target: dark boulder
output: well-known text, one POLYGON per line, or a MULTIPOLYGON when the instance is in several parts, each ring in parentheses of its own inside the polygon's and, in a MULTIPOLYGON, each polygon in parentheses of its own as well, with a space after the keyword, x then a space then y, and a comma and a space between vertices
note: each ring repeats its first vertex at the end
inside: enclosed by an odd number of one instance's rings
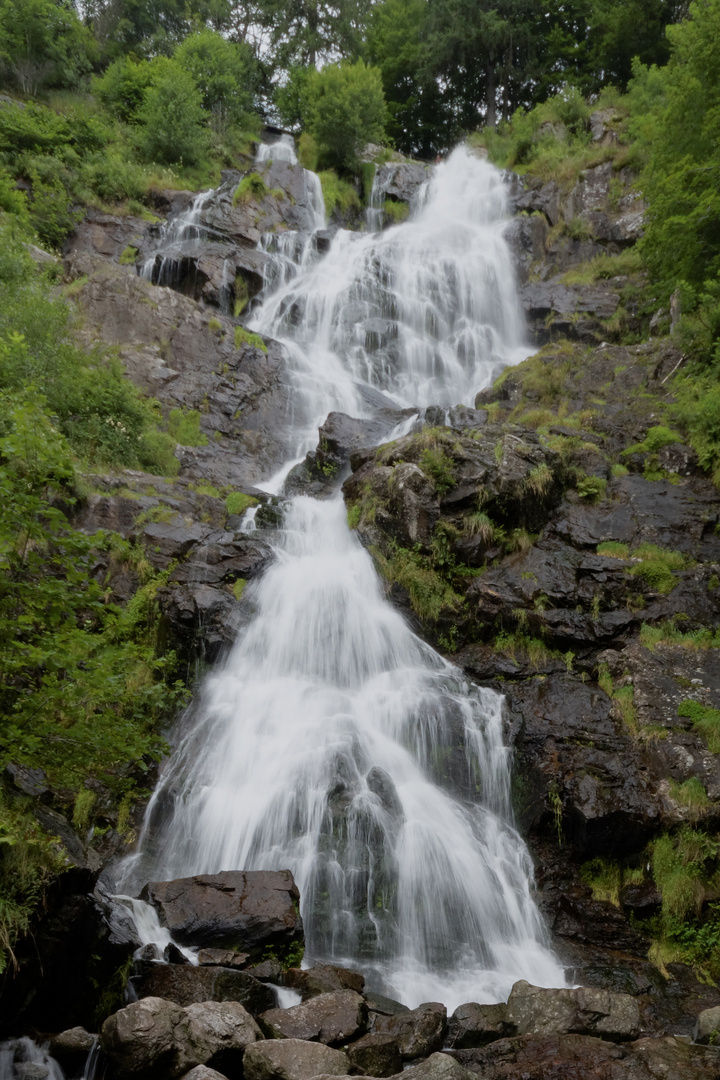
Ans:
POLYGON ((144 887, 141 896, 158 910, 161 921, 179 943, 245 951, 261 959, 261 953, 272 947, 280 959, 287 958, 303 943, 302 924, 298 910, 299 894, 290 871, 230 871, 212 875, 205 875, 165 882, 152 882, 144 887))
POLYGON ((196 967, 188 964, 162 964, 150 962, 140 964, 140 973, 131 977, 131 984, 138 998, 155 997, 171 1001, 181 1006, 186 1006, 207 1001, 228 1001, 239 1002, 251 1013, 258 1014, 278 1004, 275 991, 257 980, 248 972, 235 969, 215 966, 196 967))

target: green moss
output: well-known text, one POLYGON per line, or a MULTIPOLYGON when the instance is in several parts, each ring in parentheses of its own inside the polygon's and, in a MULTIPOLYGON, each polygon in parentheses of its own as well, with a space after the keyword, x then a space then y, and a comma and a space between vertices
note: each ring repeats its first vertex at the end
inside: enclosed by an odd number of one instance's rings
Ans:
POLYGON ((233 515, 238 515, 242 514, 251 507, 258 505, 259 501, 256 497, 240 492, 231 492, 225 499, 225 504, 228 514, 233 515))
POLYGON ((383 210, 386 220, 394 224, 398 224, 403 222, 409 217, 409 205, 405 202, 387 199, 383 205, 383 210))
POLYGON ((633 551, 633 558, 642 560, 630 572, 635 576, 642 577, 646 584, 653 590, 662 594, 666 594, 672 591, 678 583, 673 571, 683 569, 686 564, 685 557, 678 551, 662 549, 656 545, 647 543, 642 545, 633 551))
POLYGON ((612 541, 608 541, 602 543, 597 546, 597 554, 602 556, 623 559, 629 559, 629 550, 628 545, 620 542, 612 541))
POLYGON ((588 476, 578 481, 576 488, 578 496, 588 502, 593 503, 600 501, 605 497, 607 486, 607 482, 604 478, 592 476, 588 476))
POLYGON ((267 353, 267 346, 262 338, 259 334, 252 332, 241 326, 236 326, 234 333, 234 341, 235 349, 239 350, 246 345, 259 349, 264 353, 267 353))
POLYGON ((611 470, 611 474, 613 478, 620 478, 625 476, 629 474, 629 471, 627 467, 619 463, 617 463, 612 466, 611 470))
POLYGON ((247 583, 244 578, 237 578, 233 584, 232 588, 234 597, 236 601, 240 601, 241 599, 247 583))
POLYGON ((679 716, 691 719, 693 728, 706 742, 709 750, 713 753, 720 753, 720 710, 700 703, 691 699, 686 699, 679 704, 678 711, 679 716))
POLYGON ((208 330, 212 333, 218 335, 222 333, 223 329, 222 324, 220 320, 213 316, 208 320, 208 330))
POLYGON ((131 265, 135 263, 138 255, 138 248, 131 245, 128 245, 119 256, 118 262, 122 265, 131 265))
POLYGON ((360 522, 362 512, 360 504, 358 503, 347 507, 347 517, 348 527, 353 530, 357 528, 360 522))
POLYGON ((233 195, 233 205, 246 204, 252 201, 259 201, 270 193, 268 188, 263 179, 257 172, 252 172, 243 178, 238 185, 233 195))
POLYGON ((660 425, 649 428, 643 441, 628 448, 622 452, 622 456, 629 455, 635 453, 646 453, 655 454, 665 446, 683 441, 680 435, 665 426, 660 425))

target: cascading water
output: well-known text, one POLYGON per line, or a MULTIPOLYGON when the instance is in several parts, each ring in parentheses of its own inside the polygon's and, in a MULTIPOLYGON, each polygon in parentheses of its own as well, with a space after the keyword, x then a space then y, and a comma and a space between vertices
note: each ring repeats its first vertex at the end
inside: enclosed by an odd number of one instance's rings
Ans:
MULTIPOLYGON (((531 893, 532 870, 527 850, 511 823, 508 750, 503 746, 500 695, 468 685, 462 673, 418 639, 384 598, 370 558, 348 528, 340 496, 322 502, 299 496, 288 505, 272 568, 244 593, 250 618, 223 668, 207 679, 186 721, 148 812, 139 853, 126 870, 125 889, 148 880, 239 868, 291 869, 299 884, 309 957, 361 965, 370 982, 409 1004, 441 999, 451 1008, 466 1000, 500 1001, 519 977, 541 985, 563 985, 563 972, 546 946, 545 932, 531 893)), ((407 406, 467 402, 500 368, 525 356, 511 260, 503 236, 505 201, 498 173, 461 147, 437 170, 415 219, 379 235, 338 234, 325 258, 306 266, 265 299, 252 328, 284 341, 298 402, 294 422, 299 455, 316 441, 315 427, 332 408, 367 416, 362 387, 369 385, 407 406)))

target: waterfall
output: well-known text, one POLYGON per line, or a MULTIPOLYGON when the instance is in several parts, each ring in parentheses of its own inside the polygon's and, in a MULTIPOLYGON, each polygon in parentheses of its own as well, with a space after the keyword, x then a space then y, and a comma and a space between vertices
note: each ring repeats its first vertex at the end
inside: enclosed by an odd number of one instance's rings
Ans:
POLYGON ((47 1046, 40 1046, 27 1036, 0 1042, 0 1080, 65 1080, 63 1071, 60 1066, 49 1053, 47 1046))
MULTIPOLYGON (((225 664, 206 679, 177 734, 175 747, 148 810, 138 854, 125 870, 126 890, 145 881, 233 869, 291 869, 299 885, 309 958, 361 966, 370 985, 411 1004, 441 999, 451 1008, 464 1001, 499 1001, 521 977, 537 985, 564 985, 563 972, 551 952, 532 894, 532 869, 528 851, 512 823, 509 752, 503 741, 500 694, 469 685, 463 673, 418 639, 385 599, 370 557, 347 526, 341 497, 319 501, 302 496, 290 501, 275 546, 276 560, 261 580, 248 586, 242 598, 249 618, 225 664)), ((510 256, 503 235, 506 211, 503 181, 492 167, 461 147, 437 169, 412 220, 378 235, 339 233, 325 256, 307 262, 265 295, 251 327, 284 342, 297 405, 292 422, 299 456, 317 441, 317 426, 331 409, 368 416, 369 386, 404 406, 469 402, 499 369, 527 355, 510 256)))

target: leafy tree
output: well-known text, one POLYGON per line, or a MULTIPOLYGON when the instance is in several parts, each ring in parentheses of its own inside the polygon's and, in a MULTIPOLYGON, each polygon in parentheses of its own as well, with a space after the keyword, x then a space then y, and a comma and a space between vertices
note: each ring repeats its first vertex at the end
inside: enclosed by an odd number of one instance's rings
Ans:
POLYGON ((252 93, 255 81, 254 63, 250 48, 243 43, 232 43, 211 29, 204 29, 187 37, 176 49, 174 59, 193 79, 202 96, 202 105, 210 113, 213 127, 223 131, 230 122, 237 120, 252 107, 252 93))
POLYGON ((717 61, 717 43, 720 38, 720 0, 702 0, 691 4, 689 20, 668 30, 673 55, 663 72, 636 70, 633 94, 644 93, 646 102, 655 97, 656 122, 649 130, 653 141, 651 158, 642 186, 649 201, 648 223, 642 251, 650 269, 668 296, 679 283, 686 283, 689 296, 714 290, 720 277, 720 66, 717 61))
POLYGON ((260 23, 267 33, 269 46, 274 58, 274 66, 285 70, 296 63, 312 67, 322 60, 356 57, 361 51, 367 17, 371 5, 369 0, 275 0, 259 0, 256 7, 260 23))
POLYGON ((138 143, 143 154, 149 160, 167 164, 181 163, 192 164, 200 158, 208 145, 207 130, 200 91, 191 75, 176 61, 158 57, 154 62, 153 81, 146 94, 138 115, 141 126, 138 143))
POLYGON ((147 91, 152 81, 153 72, 150 63, 138 61, 135 57, 122 56, 110 64, 102 76, 94 80, 93 87, 94 91, 104 107, 110 115, 126 123, 136 123, 147 91))
POLYGON ((230 8, 229 0, 80 0, 79 5, 86 23, 91 27, 100 45, 110 53, 121 51, 149 58, 159 55, 170 55, 179 42, 199 27, 209 24, 218 29, 222 28, 229 16, 230 8))
POLYGON ((423 157, 430 157, 449 142, 446 131, 450 118, 437 82, 430 73, 431 57, 427 39, 428 0, 384 0, 373 8, 369 23, 367 42, 367 53, 370 61, 380 69, 388 111, 388 133, 401 151, 423 157))
POLYGON ((307 82, 305 94, 305 108, 307 127, 317 142, 323 162, 349 171, 356 167, 359 152, 367 142, 383 142, 385 132, 386 110, 380 73, 377 69, 368 66, 361 60, 354 64, 329 65, 318 72, 312 72, 307 82))
POLYGON ((5 72, 24 94, 33 95, 44 85, 72 86, 89 71, 96 48, 92 36, 79 20, 70 0, 22 0, 21 4, 14 0, 0 0, 0 62, 5 72))

